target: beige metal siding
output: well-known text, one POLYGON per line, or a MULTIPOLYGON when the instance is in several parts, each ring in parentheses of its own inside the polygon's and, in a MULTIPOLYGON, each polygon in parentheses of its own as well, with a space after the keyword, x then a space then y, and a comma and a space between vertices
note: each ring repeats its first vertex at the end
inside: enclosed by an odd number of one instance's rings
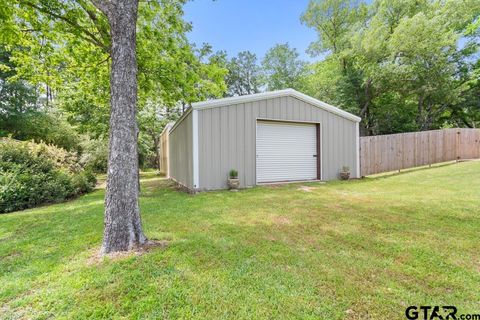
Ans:
POLYGON ((160 174, 166 175, 168 178, 168 166, 169 144, 169 131, 172 127, 173 126, 170 122, 169 125, 168 123, 160 136, 158 148, 159 170, 160 174))
POLYGON ((317 107, 293 97, 288 96, 220 107, 198 109, 199 157, 199 179, 200 189, 208 190, 226 188, 229 169, 238 169, 241 187, 252 186, 256 184, 256 149, 255 145, 256 131, 256 119, 263 119, 312 122, 318 122, 321 126, 322 159, 322 180, 328 180, 337 179, 342 166, 349 166, 353 177, 357 176, 356 137, 355 122, 317 107))
POLYGON ((192 113, 190 112, 183 120, 174 126, 169 135, 169 177, 181 184, 191 189, 193 188, 193 165, 192 124, 192 113))

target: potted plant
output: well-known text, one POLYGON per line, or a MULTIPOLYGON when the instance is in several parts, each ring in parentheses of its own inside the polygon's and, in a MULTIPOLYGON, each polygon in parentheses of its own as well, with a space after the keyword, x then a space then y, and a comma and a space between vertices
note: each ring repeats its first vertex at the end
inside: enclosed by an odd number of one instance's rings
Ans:
POLYGON ((238 171, 234 169, 233 169, 229 171, 229 175, 228 184, 230 190, 237 190, 239 187, 238 171))
POLYGON ((348 180, 350 176, 350 168, 347 166, 343 166, 341 171, 340 172, 340 178, 343 180, 348 180))

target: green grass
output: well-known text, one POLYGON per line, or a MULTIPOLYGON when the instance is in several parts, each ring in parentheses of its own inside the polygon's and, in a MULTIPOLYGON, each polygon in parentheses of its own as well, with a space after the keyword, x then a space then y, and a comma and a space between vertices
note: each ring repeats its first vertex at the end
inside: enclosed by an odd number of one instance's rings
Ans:
POLYGON ((168 248, 157 248, 143 255, 92 263, 92 257, 101 245, 103 222, 103 189, 73 201, 0 216, 0 319, 45 319, 49 318, 200 319, 403 319, 405 308, 410 305, 455 305, 462 312, 480 313, 480 162, 468 162, 388 176, 346 182, 316 183, 261 187, 235 192, 210 192, 192 196, 175 191, 168 182, 157 177, 151 172, 144 174, 141 207, 147 237, 170 240, 168 248), (299 186, 308 186, 310 191, 300 190, 299 186))

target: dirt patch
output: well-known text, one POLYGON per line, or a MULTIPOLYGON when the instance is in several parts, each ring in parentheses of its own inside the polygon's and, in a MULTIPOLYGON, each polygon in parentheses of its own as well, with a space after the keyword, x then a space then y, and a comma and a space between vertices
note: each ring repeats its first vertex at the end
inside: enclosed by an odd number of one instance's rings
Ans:
POLYGON ((264 187, 272 189, 278 189, 283 185, 279 184, 267 184, 269 185, 264 185, 264 187))
POLYGON ((276 242, 277 240, 277 238, 273 236, 268 236, 265 238, 267 241, 276 242))
POLYGON ((273 218, 273 222, 278 225, 288 225, 292 224, 291 220, 289 218, 280 216, 277 216, 273 218))
POLYGON ((341 211, 343 207, 342 204, 336 203, 329 203, 324 205, 326 206, 324 207, 337 211, 341 211))
POLYGON ((168 247, 169 241, 165 240, 149 240, 146 244, 136 247, 129 251, 117 252, 106 254, 104 255, 100 254, 100 250, 96 250, 87 260, 87 265, 96 265, 100 264, 107 259, 115 261, 123 260, 133 256, 140 256, 152 250, 157 248, 164 249, 168 247))
POLYGON ((14 259, 21 256, 22 254, 19 252, 14 251, 14 252, 8 254, 0 257, 0 260, 5 260, 14 259))
MULTIPOLYGON (((153 175, 155 176, 141 177, 140 183, 141 182, 141 187, 152 188, 169 187, 172 185, 169 179, 166 178, 159 175, 153 175)), ((95 187, 95 189, 105 189, 106 187, 106 176, 102 176, 97 178, 97 183, 95 187)))
POLYGON ((0 242, 1 242, 13 239, 13 236, 7 236, 0 238, 0 242))
POLYGON ((319 188, 315 187, 305 186, 300 186, 298 189, 298 190, 306 192, 311 192, 319 188))

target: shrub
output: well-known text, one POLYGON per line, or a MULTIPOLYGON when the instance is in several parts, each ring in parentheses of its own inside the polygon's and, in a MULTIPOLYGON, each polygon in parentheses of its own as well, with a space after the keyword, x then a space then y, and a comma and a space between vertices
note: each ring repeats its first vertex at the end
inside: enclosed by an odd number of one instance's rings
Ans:
POLYGON ((95 177, 89 172, 82 169, 75 154, 53 146, 41 143, 37 144, 33 142, 22 142, 11 139, 0 139, 0 213, 9 212, 32 207, 43 203, 58 202, 92 190, 96 182, 95 177))
POLYGON ((83 137, 81 144, 82 149, 82 153, 79 161, 82 166, 88 170, 97 173, 105 173, 107 170, 108 148, 108 144, 107 140, 101 138, 97 139, 92 139, 88 137, 83 137))
POLYGON ((33 140, 37 142, 43 141, 69 151, 78 151, 79 147, 80 137, 73 127, 67 122, 61 114, 52 112, 46 112, 34 110, 30 110, 27 112, 21 112, 10 114, 5 117, 0 117, 0 136, 10 136, 15 139, 22 140, 33 140))
POLYGON ((229 171, 229 175, 230 179, 234 179, 238 178, 238 171, 234 169, 232 169, 229 171))
POLYGON ((96 179, 94 175, 89 171, 84 171, 82 172, 77 174, 72 177, 72 182, 75 194, 81 194, 86 193, 92 191, 96 183, 96 179))

